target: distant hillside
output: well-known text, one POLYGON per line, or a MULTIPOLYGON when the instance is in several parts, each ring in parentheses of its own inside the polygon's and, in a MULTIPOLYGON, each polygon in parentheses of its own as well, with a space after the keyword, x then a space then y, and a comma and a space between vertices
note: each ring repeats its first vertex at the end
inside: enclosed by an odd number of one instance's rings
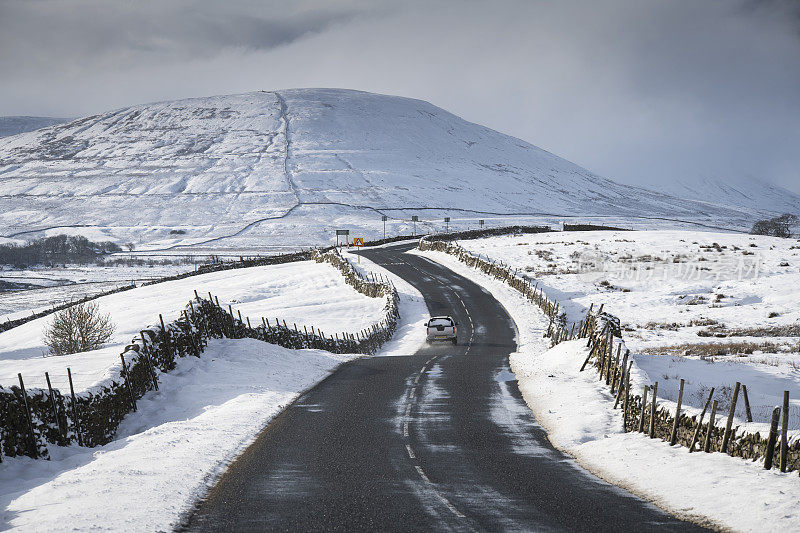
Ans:
POLYGON ((152 248, 204 244, 216 246, 303 246, 331 242, 334 228, 351 227, 368 238, 381 234, 380 215, 386 214, 395 231, 410 230, 409 217, 417 213, 421 221, 446 216, 488 218, 499 214, 550 219, 566 216, 615 219, 688 220, 713 225, 749 227, 755 213, 674 197, 613 182, 521 140, 466 121, 424 101, 348 90, 299 89, 183 100, 135 106, 0 140, 0 225, 8 236, 41 236, 49 227, 61 234, 69 226, 93 240, 113 239, 152 248))
POLYGON ((70 119, 61 118, 45 117, 15 116, 2 116, 0 119, 0 137, 4 137, 27 132, 63 123, 69 121, 70 119))
POLYGON ((800 215, 800 195, 786 189, 756 178, 734 178, 718 179, 706 178, 688 181, 677 180, 664 185, 664 192, 678 196, 699 199, 719 205, 734 206, 772 212, 777 214, 790 213, 800 215))

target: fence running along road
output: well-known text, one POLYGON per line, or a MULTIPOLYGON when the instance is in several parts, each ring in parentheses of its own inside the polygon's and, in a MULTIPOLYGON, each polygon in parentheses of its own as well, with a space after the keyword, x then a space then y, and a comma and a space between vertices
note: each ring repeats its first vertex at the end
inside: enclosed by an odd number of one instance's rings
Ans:
POLYGON ((426 346, 409 356, 363 358, 346 364, 287 408, 230 467, 186 521, 185 530, 311 530, 315 531, 398 530, 575 530, 584 531, 637 530, 694 531, 702 528, 679 520, 578 468, 573 460, 553 448, 523 400, 508 368, 508 354, 515 350, 514 323, 500 304, 481 287, 441 266, 417 256, 402 254, 411 244, 391 248, 363 250, 363 255, 409 281, 424 294, 430 314, 451 314, 460 324, 458 347, 447 344, 426 346))

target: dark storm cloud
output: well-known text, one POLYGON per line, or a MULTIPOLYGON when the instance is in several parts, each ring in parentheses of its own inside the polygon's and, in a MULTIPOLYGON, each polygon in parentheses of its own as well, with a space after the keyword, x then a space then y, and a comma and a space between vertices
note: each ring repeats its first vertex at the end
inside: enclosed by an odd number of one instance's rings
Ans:
POLYGON ((356 12, 345 4, 339 7, 309 6, 302 2, 147 1, 143 2, 101 1, 0 1, 0 41, 3 65, 25 70, 39 68, 58 68, 58 64, 100 65, 126 59, 143 60, 176 61, 208 57, 230 47, 258 53, 289 44, 299 39, 350 19, 356 12))
POLYGON ((800 3, 795 0, 509 0, 490 2, 472 0, 391 2, 387 0, 270 2, 245 1, 0 1, 0 114, 80 115, 153 100, 291 87, 344 87, 422 98, 471 120, 524 139, 609 177, 646 185, 672 179, 760 177, 800 190, 800 3))

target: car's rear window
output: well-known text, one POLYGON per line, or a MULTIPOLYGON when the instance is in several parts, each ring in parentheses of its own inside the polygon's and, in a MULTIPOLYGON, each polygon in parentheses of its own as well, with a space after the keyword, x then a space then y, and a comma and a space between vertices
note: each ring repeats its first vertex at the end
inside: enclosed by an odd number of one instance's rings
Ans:
POLYGON ((447 319, 431 319, 428 325, 429 326, 444 326, 449 327, 453 326, 453 322, 451 320, 447 319))

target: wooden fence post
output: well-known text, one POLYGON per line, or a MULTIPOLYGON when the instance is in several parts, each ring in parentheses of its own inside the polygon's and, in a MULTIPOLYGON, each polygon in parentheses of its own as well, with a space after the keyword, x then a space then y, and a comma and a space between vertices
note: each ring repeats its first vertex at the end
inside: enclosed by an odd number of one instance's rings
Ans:
POLYGON ((618 345, 616 356, 614 362, 612 366, 611 393, 614 394, 616 390, 618 377, 618 371, 620 355, 621 353, 622 343, 621 341, 618 345))
POLYGON ((57 406, 54 393, 49 376, 49 372, 45 372, 46 381, 48 386, 49 394, 50 399, 54 417, 59 430, 59 434, 62 438, 62 439, 66 440, 66 433, 61 423, 58 413, 57 406))
POLYGON ((733 419, 735 414, 735 410, 737 402, 738 394, 740 387, 740 382, 736 382, 735 384, 728 416, 721 446, 720 451, 724 453, 727 453, 728 446, 730 438, 733 419))
POLYGON ((629 352, 627 349, 620 368, 620 373, 617 392, 614 407, 615 410, 622 397, 622 393, 625 386, 626 373, 628 356, 629 356, 629 352))
POLYGON ((608 353, 613 353, 613 338, 609 333, 605 339, 602 346, 601 355, 601 361, 599 373, 599 380, 602 381, 605 377, 607 370, 608 353))
POLYGON ((164 337, 166 349, 171 356, 173 354, 169 337, 166 329, 164 323, 163 316, 159 313, 160 324, 162 333, 164 337))
POLYGON ((742 385, 742 389, 745 406, 746 416, 746 422, 753 422, 752 416, 747 389, 746 385, 742 385))
POLYGON ((697 443, 703 420, 706 412, 711 402, 712 397, 715 389, 712 387, 709 394, 702 411, 699 419, 689 447, 689 453, 692 453, 694 450, 694 445, 697 443))
MULTIPOLYGON (((598 343, 596 343, 592 345, 592 346, 589 353, 583 363, 580 369, 580 372, 584 371, 585 368, 595 351, 598 347, 598 343)), ((590 341, 591 343, 591 338, 590 341)))
POLYGON ((647 395, 649 388, 646 384, 643 389, 642 400, 642 404, 641 409, 640 418, 637 430, 639 433, 644 432, 644 425, 647 400, 647 395))
POLYGON ((73 381, 71 373, 71 370, 68 366, 67 370, 68 374, 68 378, 70 389, 71 399, 73 414, 73 419, 74 431, 76 435, 79 446, 83 446, 82 437, 80 431, 80 426, 78 416, 76 397, 74 391, 73 381))
POLYGON ((781 407, 776 406, 773 411, 771 419, 771 423, 767 445, 765 453, 764 465, 764 469, 768 470, 772 469, 774 453, 777 437, 778 422, 780 415, 781 407))
POLYGON ((140 336, 142 344, 141 353, 145 360, 151 372, 151 376, 155 392, 159 390, 158 385, 158 381, 156 369, 152 359, 147 352, 146 340, 145 339, 144 330, 140 330, 140 336))
POLYGON ((783 398, 782 421, 781 428, 780 455, 780 472, 786 472, 788 456, 788 443, 787 438, 789 410, 789 390, 784 391, 783 398))
POLYGON ((29 430, 29 443, 31 447, 32 457, 34 458, 38 458, 38 445, 33 426, 32 416, 28 400, 26 391, 21 373, 18 373, 18 377, 23 400, 23 406, 29 430))
POLYGON ((658 382, 655 382, 653 389, 653 393, 651 405, 650 417, 649 430, 649 434, 650 438, 655 438, 656 434, 656 425, 657 403, 657 396, 658 382))
POLYGON ((670 445, 675 445, 677 441, 677 431, 679 423, 681 416, 681 412, 682 398, 684 390, 685 381, 683 378, 680 380, 679 391, 677 401, 677 405, 673 425, 670 436, 670 445))
POLYGON ((703 448, 704 452, 709 453, 711 450, 711 446, 712 434, 715 428, 715 417, 718 401, 714 400, 712 404, 709 421, 708 423, 704 446, 703 448))
POLYGON ((624 412, 628 413, 628 407, 630 396, 630 383, 631 373, 633 361, 629 361, 626 373, 626 378, 623 407, 624 412))
POLYGON ((137 410, 136 402, 135 400, 130 381, 130 377, 126 363, 124 358, 124 354, 120 354, 123 370, 125 374, 125 382, 129 395, 131 406, 133 411, 136 412, 137 410))

